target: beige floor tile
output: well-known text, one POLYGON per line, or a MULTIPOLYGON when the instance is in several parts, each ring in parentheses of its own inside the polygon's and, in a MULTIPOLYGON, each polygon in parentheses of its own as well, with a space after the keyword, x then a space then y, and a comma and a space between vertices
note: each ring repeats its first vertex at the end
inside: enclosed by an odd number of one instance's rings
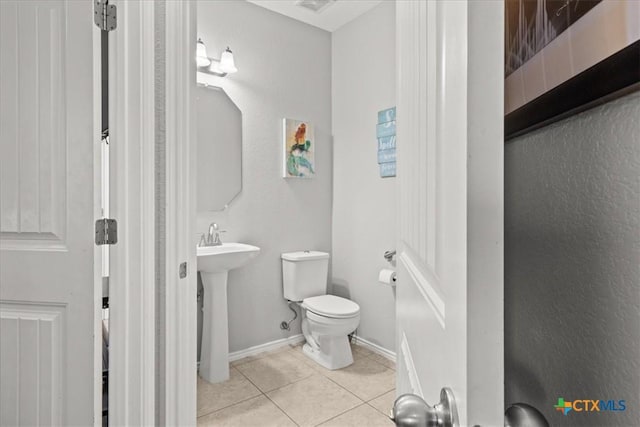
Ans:
POLYGON ((236 427, 281 427, 296 426, 281 410, 268 399, 262 395, 201 417, 197 421, 199 426, 236 427))
POLYGON ((267 394, 285 413, 299 425, 303 426, 316 425, 359 405, 362 401, 328 379, 320 375, 313 376, 268 393, 267 394))
POLYGON ((375 353, 370 356, 369 357, 379 363, 391 369, 395 370, 396 366, 395 362, 392 361, 381 355, 375 353))
POLYGON ((284 351, 253 361, 235 367, 262 391, 265 392, 276 389, 291 383, 313 375, 315 372, 311 367, 287 352, 288 351, 284 351))
POLYGON ((288 353, 297 358, 300 360, 304 361, 308 360, 308 356, 304 355, 302 348, 304 347, 301 344, 300 346, 296 346, 289 349, 288 353))
POLYGON ((253 361, 258 360, 275 355, 280 353, 289 351, 294 346, 284 346, 274 350, 260 353, 255 355, 250 356, 231 362, 230 365, 235 367, 236 366, 248 363, 253 361))
POLYGON ((265 357, 266 357, 266 353, 259 353, 261 354, 250 356, 248 356, 244 358, 230 362, 230 366, 234 367, 251 362, 257 360, 261 359, 265 357))
MULTIPOLYGON (((295 348, 291 349, 290 354, 304 362, 315 370, 324 375, 331 371, 316 362, 304 354, 301 346, 295 348)), ((369 357, 375 354, 367 349, 360 346, 352 345, 352 353, 354 361, 368 357, 369 357)))
POLYGON ((230 379, 222 383, 212 384, 198 377, 197 382, 197 415, 201 416, 259 395, 262 393, 239 372, 235 368, 230 368, 230 379))
POLYGON ((356 359, 372 356, 370 355, 375 354, 370 350, 361 345, 357 344, 351 344, 352 351, 353 357, 354 355, 354 360, 358 360, 356 359))
POLYGON ((382 395, 370 401, 367 403, 379 411, 384 415, 389 415, 390 411, 392 408, 396 398, 396 394, 395 389, 382 395))
POLYGON ((324 375, 325 373, 330 371, 315 361, 313 360, 303 353, 302 346, 300 346, 291 349, 289 353, 290 354, 297 359, 301 361, 310 367, 314 370, 324 375))
POLYGON ((352 365, 342 369, 334 371, 327 371, 326 376, 342 386, 363 400, 367 401, 383 394, 395 388, 395 371, 384 366, 369 358, 364 358, 355 361, 352 365))
POLYGON ((395 425, 390 419, 374 409, 367 404, 363 404, 320 425, 326 427, 361 427, 365 426, 370 427, 382 427, 395 425))

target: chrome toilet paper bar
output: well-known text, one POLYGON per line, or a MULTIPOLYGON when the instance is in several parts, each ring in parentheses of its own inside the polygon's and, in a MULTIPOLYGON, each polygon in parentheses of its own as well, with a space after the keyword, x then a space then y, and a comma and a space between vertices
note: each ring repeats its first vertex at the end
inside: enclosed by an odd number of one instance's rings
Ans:
POLYGON ((386 261, 391 262, 396 255, 396 250, 392 250, 388 251, 385 251, 384 255, 383 255, 386 261))

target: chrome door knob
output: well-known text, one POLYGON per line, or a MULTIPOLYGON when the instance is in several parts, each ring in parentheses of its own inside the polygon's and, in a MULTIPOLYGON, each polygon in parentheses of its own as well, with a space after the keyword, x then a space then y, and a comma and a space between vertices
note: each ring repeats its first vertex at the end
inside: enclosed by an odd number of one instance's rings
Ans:
POLYGON ((397 398, 394 404, 390 418, 398 427, 458 427, 459 425, 457 410, 453 393, 450 388, 443 388, 440 395, 441 399, 436 405, 431 406, 418 396, 411 394, 404 394, 397 398))

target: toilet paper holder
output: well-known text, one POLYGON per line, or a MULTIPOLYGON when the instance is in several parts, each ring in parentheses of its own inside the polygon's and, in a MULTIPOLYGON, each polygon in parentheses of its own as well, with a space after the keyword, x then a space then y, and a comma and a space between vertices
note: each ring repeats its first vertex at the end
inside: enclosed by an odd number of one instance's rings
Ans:
POLYGON ((396 272, 394 269, 386 268, 379 271, 378 280, 381 283, 383 283, 394 287, 397 279, 396 276, 396 272))
POLYGON ((385 251, 384 255, 383 255, 386 261, 391 262, 392 262, 394 258, 396 255, 396 250, 388 250, 390 251, 385 251))

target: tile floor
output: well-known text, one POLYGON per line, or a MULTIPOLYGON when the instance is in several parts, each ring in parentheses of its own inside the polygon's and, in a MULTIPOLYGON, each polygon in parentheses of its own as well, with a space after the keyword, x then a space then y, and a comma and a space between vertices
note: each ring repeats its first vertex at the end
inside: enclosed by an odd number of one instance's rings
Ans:
POLYGON ((219 384, 210 384, 198 377, 198 425, 243 427, 247 426, 330 426, 334 427, 363 426, 394 426, 387 416, 395 398, 395 367, 393 363, 361 346, 353 345, 354 364, 341 370, 329 371, 303 355, 301 345, 284 348, 239 360, 231 363, 229 380, 219 384))

